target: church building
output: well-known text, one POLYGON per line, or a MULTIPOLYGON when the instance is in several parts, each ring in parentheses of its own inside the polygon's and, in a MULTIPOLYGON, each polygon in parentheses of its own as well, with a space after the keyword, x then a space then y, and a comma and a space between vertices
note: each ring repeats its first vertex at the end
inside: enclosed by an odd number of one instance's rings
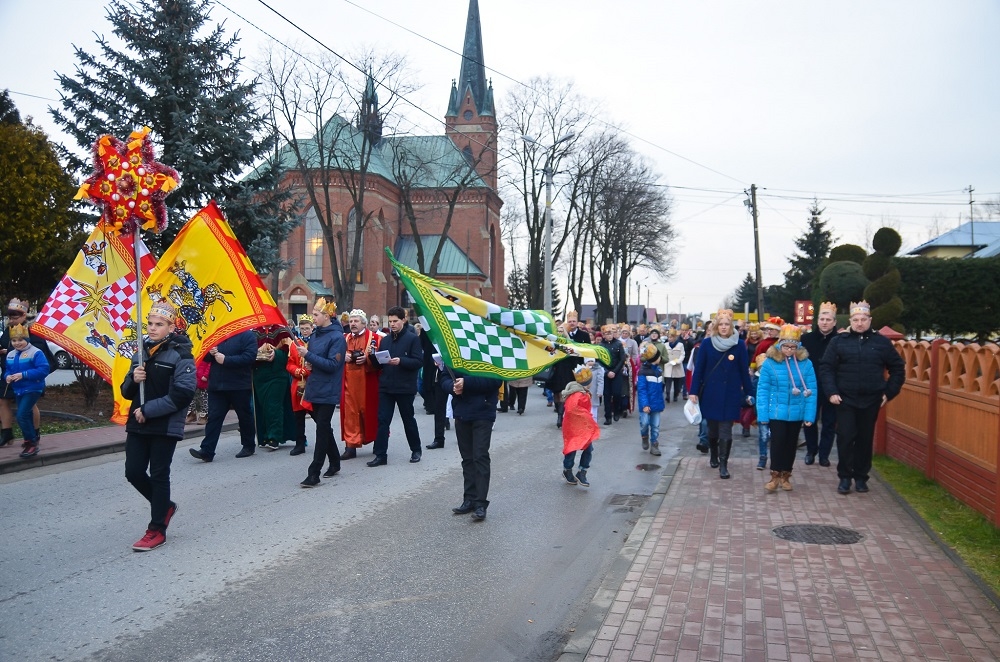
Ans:
MULTIPOLYGON (((486 77, 478 0, 470 0, 459 80, 453 81, 445 118, 443 135, 419 136, 384 136, 376 86, 369 77, 358 116, 353 122, 338 115, 330 119, 317 140, 328 140, 327 150, 370 145, 370 157, 364 180, 364 213, 369 219, 362 233, 359 268, 355 283, 353 306, 382 316, 391 305, 410 306, 405 290, 394 277, 383 248, 390 247, 397 260, 419 271, 414 225, 424 253, 424 273, 485 300, 506 306, 504 255, 500 229, 501 201, 497 193, 497 127, 492 88, 486 77), (430 273, 431 259, 443 240, 436 273, 430 273)), ((331 240, 326 236, 319 218, 331 218, 332 241, 339 257, 355 243, 354 202, 338 170, 325 169, 329 195, 318 196, 318 204, 329 204, 329 215, 311 203, 302 180, 318 174, 309 171, 286 145, 279 154, 287 185, 305 201, 303 220, 281 247, 281 257, 294 264, 279 274, 273 294, 290 321, 309 310, 318 296, 335 297, 329 254, 331 240)), ((323 154, 315 144, 310 152, 323 154)), ((337 301, 342 312, 347 302, 337 301)), ((348 269, 339 261, 344 277, 348 269)))

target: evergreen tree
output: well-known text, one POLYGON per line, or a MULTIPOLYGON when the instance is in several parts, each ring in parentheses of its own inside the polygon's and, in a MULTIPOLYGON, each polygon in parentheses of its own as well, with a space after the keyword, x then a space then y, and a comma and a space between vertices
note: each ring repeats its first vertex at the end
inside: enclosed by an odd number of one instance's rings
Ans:
POLYGON ((735 310, 742 311, 745 304, 750 304, 750 311, 755 311, 757 307, 757 290, 756 279, 748 272, 745 278, 732 294, 726 304, 729 307, 735 310))
POLYGON ((784 287, 792 301, 811 298, 824 262, 830 251, 834 238, 831 230, 827 228, 828 222, 821 217, 825 210, 819 207, 818 202, 815 198, 809 211, 810 215, 807 229, 804 234, 795 239, 795 244, 798 250, 790 259, 791 269, 785 273, 784 287))
POLYGON ((91 170, 90 151, 98 136, 108 133, 124 139, 135 127, 149 126, 158 148, 157 159, 181 173, 182 185, 166 199, 170 223, 161 240, 146 239, 154 247, 164 248, 189 217, 213 198, 220 204, 258 269, 265 271, 281 266, 276 249, 295 225, 287 196, 277 190, 279 173, 268 164, 275 138, 259 131, 269 124, 254 103, 257 80, 241 81, 242 57, 237 53, 238 35, 227 36, 222 25, 210 23, 211 0, 137 0, 131 3, 110 3, 106 12, 119 44, 98 36, 96 55, 76 47, 76 76, 58 74, 62 89, 60 107, 49 109, 56 123, 72 137, 82 152, 64 148, 64 158, 79 180, 91 170))
POLYGON ((528 282, 527 273, 525 269, 521 267, 515 266, 508 275, 506 283, 506 287, 508 295, 508 306, 512 309, 526 309, 528 306, 528 282))

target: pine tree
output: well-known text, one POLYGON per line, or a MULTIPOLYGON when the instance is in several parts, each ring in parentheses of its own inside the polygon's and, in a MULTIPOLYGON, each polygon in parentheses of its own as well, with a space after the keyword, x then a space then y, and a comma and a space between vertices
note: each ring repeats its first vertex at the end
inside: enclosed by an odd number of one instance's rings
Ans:
POLYGON ((749 304, 750 310, 755 311, 757 307, 757 290, 756 279, 748 272, 744 279, 726 302, 727 306, 741 312, 745 304, 749 304))
POLYGON ((834 239, 832 231, 827 228, 828 222, 821 217, 826 208, 820 208, 815 198, 809 211, 810 215, 807 229, 804 234, 795 239, 795 244, 798 250, 790 259, 791 269, 785 273, 784 288, 792 300, 811 299, 812 291, 816 285, 819 272, 832 246, 834 239))
POLYGON ((242 57, 237 53, 238 36, 227 36, 222 25, 210 23, 211 0, 140 0, 130 3, 110 3, 106 13, 120 44, 98 36, 98 55, 76 47, 76 75, 57 75, 62 88, 60 108, 49 109, 56 123, 74 139, 79 150, 63 149, 70 170, 80 179, 91 170, 90 151, 97 137, 108 133, 124 139, 135 127, 150 126, 156 146, 158 160, 180 171, 183 184, 166 199, 170 223, 161 240, 150 243, 164 248, 190 216, 213 198, 221 205, 256 266, 263 271, 280 266, 276 250, 295 224, 291 217, 286 195, 277 191, 278 172, 267 164, 274 146, 274 137, 259 130, 268 124, 255 104, 256 80, 241 81, 242 57))

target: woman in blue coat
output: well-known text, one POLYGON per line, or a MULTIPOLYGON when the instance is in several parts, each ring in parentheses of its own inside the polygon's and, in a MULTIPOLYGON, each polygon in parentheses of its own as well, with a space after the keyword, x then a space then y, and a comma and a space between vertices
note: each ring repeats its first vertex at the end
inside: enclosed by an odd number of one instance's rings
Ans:
POLYGON ((815 371, 806 351, 800 344, 801 331, 792 324, 782 326, 777 343, 768 349, 760 370, 756 402, 758 421, 762 424, 769 424, 771 433, 771 479, 765 486, 766 491, 773 492, 780 486, 785 491, 793 490, 790 479, 798 443, 799 432, 802 426, 811 426, 816 417, 817 405, 817 383, 815 371))
POLYGON ((740 339, 733 326, 733 310, 723 309, 716 314, 713 335, 702 341, 696 354, 689 399, 700 406, 703 418, 707 421, 710 455, 710 466, 719 468, 720 478, 729 479, 728 461, 732 445, 732 430, 734 421, 739 419, 741 405, 751 400, 752 387, 749 375, 749 361, 745 344, 740 339))

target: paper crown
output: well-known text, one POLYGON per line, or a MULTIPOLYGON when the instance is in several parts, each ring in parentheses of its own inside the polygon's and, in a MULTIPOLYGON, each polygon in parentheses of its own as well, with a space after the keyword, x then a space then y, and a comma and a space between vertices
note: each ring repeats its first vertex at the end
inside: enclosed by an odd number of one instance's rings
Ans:
POLYGON ((27 326, 22 324, 17 324, 9 327, 9 336, 11 341, 16 340, 26 340, 29 336, 29 332, 27 326))
POLYGON ((579 365, 573 372, 575 381, 585 387, 589 386, 592 380, 593 375, 591 369, 583 365, 579 365))
POLYGON ((320 297, 314 305, 314 311, 319 311, 333 317, 337 311, 337 303, 332 301, 328 303, 324 297, 320 297))
POLYGON ((727 321, 731 323, 733 321, 734 315, 733 311, 730 309, 719 309, 717 313, 715 318, 715 322, 727 321))
POLYGON ((349 317, 357 317, 361 319, 366 325, 368 320, 368 319, 366 314, 364 310, 358 308, 350 310, 349 317))
POLYGON ((344 311, 340 316, 340 320, 341 324, 345 326, 348 324, 349 320, 350 317, 348 312, 344 311))
POLYGON ((148 314, 149 317, 153 316, 157 316, 167 320, 172 323, 175 321, 176 315, 176 310, 170 302, 165 299, 161 299, 152 305, 148 314))
POLYGON ((778 338, 778 343, 781 344, 786 342, 799 343, 801 338, 801 329, 794 325, 790 324, 786 324, 780 327, 780 332, 778 338))
POLYGON ((669 327, 667 335, 669 339, 670 338, 675 337, 679 335, 679 333, 677 329, 673 327, 669 327))
POLYGON ((8 304, 7 309, 9 311, 16 311, 20 313, 27 314, 28 310, 28 306, 27 302, 24 302, 17 298, 12 298, 8 304))
POLYGON ((851 302, 850 307, 850 315, 852 316, 856 314, 870 315, 870 306, 868 302, 864 301, 858 302, 851 302))
POLYGON ((825 312, 829 312, 835 316, 836 316, 837 312, 837 307, 834 303, 830 302, 822 302, 819 307, 819 314, 823 314, 825 312))
POLYGON ((780 330, 784 324, 784 320, 782 318, 775 316, 767 319, 767 321, 761 324, 761 328, 765 329, 776 330, 780 330))
POLYGON ((314 320, 311 314, 300 314, 298 317, 298 325, 305 324, 314 324, 314 320))
POLYGON ((680 329, 683 330, 681 331, 690 330, 690 325, 686 323, 682 323, 680 329))
POLYGON ((759 333, 761 329, 761 325, 755 322, 751 322, 748 326, 747 333, 759 333))
POLYGON ((656 346, 652 342, 644 345, 641 356, 642 360, 648 362, 653 360, 658 356, 659 352, 656 346))
POLYGON ((578 320, 578 315, 577 311, 573 310, 569 310, 566 315, 566 319, 567 321, 572 320, 578 320))

